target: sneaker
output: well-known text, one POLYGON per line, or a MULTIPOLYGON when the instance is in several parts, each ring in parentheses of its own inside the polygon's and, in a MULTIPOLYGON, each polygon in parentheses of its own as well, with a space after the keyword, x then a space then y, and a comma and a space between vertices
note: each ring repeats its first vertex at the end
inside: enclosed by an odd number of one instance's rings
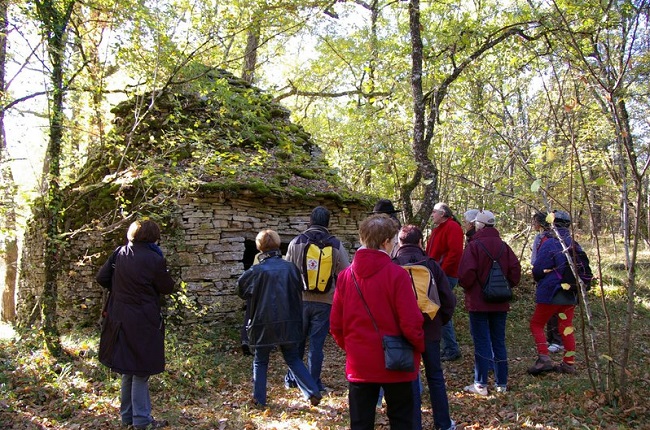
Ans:
POLYGON ((505 386, 496 386, 495 389, 496 393, 502 394, 507 392, 507 387, 505 386))
POLYGON ((295 380, 285 380, 284 385, 285 388, 288 389, 297 388, 298 386, 295 380))
POLYGON ((573 364, 569 364, 563 361, 561 364, 555 366, 554 370, 560 373, 569 374, 575 374, 577 371, 574 365, 573 364))
POLYGON ((148 430, 153 429, 157 429, 164 428, 169 426, 169 422, 166 420, 155 420, 154 418, 154 420, 147 424, 148 425, 134 426, 134 429, 144 429, 148 430))
POLYGON ((443 430, 455 430, 457 429, 455 421, 451 420, 451 424, 449 428, 443 430))
POLYGON ((480 384, 476 383, 464 387, 464 391, 482 396, 487 396, 488 392, 486 387, 480 384))
POLYGON ((527 372, 532 375, 538 375, 547 372, 554 371, 555 367, 553 361, 547 356, 539 356, 539 357, 533 366, 528 368, 527 372))
POLYGON ((311 405, 314 406, 314 407, 319 405, 321 400, 321 397, 313 395, 309 399, 311 405))
POLYGON ((549 352, 552 353, 557 353, 563 351, 564 351, 564 346, 559 344, 553 343, 551 343, 548 347, 549 352))
POLYGON ((458 352, 454 354, 445 354, 441 356, 441 360, 442 362, 453 361, 459 360, 461 358, 461 354, 462 353, 458 352))

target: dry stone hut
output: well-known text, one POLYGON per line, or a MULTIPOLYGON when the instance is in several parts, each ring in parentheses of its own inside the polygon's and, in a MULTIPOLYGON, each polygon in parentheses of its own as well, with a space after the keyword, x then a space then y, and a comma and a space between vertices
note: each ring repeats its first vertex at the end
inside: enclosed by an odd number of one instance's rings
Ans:
MULTIPOLYGON (((149 216, 161 224, 163 232, 161 244, 175 278, 179 280, 179 292, 168 298, 166 307, 169 317, 183 323, 226 321, 240 321, 242 301, 235 294, 236 278, 251 264, 256 253, 254 239, 259 229, 272 228, 280 233, 285 247, 294 236, 306 228, 312 208, 321 204, 332 210, 331 231, 341 239, 352 253, 358 246, 358 225, 372 206, 374 199, 352 193, 340 185, 337 174, 324 161, 305 130, 289 121, 289 113, 259 90, 223 71, 205 70, 200 78, 128 101, 114 107, 115 127, 104 146, 91 155, 77 182, 67 187, 65 195, 65 230, 61 237, 65 244, 57 274, 59 323, 64 327, 95 324, 100 312, 104 292, 94 279, 97 270, 116 246, 123 243, 127 226, 138 217, 149 216)), ((25 237, 18 296, 18 318, 25 323, 34 318, 44 283, 42 242, 45 220, 37 211, 25 237)))

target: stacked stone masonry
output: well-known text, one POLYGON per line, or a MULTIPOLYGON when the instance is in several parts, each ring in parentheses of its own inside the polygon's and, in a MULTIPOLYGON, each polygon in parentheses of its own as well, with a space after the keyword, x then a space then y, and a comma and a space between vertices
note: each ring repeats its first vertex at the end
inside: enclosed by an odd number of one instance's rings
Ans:
MULTIPOLYGON (((358 247, 358 224, 367 216, 368 208, 360 203, 341 204, 330 199, 300 201, 242 195, 233 198, 221 193, 216 195, 194 196, 178 201, 175 217, 168 225, 162 225, 163 236, 160 244, 167 258, 169 270, 178 282, 178 292, 166 300, 168 317, 182 323, 241 322, 242 301, 236 294, 236 280, 244 272, 245 254, 250 260, 251 247, 258 232, 265 228, 274 229, 280 234, 284 249, 292 238, 307 228, 311 210, 319 204, 328 207, 332 213, 329 231, 341 239, 351 256, 358 247)), ((128 224, 113 234, 103 235, 97 231, 76 235, 69 240, 58 278, 58 311, 60 324, 64 327, 93 325, 98 322, 105 293, 94 279, 98 269, 106 260, 115 247, 123 243, 128 224)), ((38 238, 43 236, 35 232, 26 236, 21 268, 18 303, 19 318, 24 320, 34 311, 44 283, 43 262, 42 255, 35 254, 34 250, 42 249, 38 238)))

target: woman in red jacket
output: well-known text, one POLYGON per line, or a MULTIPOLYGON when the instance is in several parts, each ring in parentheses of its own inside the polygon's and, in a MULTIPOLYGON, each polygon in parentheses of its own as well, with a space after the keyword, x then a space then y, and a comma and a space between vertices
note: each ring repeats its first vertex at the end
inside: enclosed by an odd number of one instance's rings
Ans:
POLYGON ((513 288, 521 280, 521 265, 513 251, 500 237, 498 230, 494 228, 495 218, 490 211, 481 211, 476 215, 475 222, 476 232, 463 253, 459 268, 459 282, 465 293, 465 307, 469 313, 470 329, 474 345, 474 384, 465 387, 465 391, 487 397, 488 371, 494 369, 496 392, 501 393, 507 390, 508 370, 507 353, 505 339, 507 313, 510 307, 508 302, 498 303, 489 303, 484 300, 482 289, 492 266, 493 260, 490 255, 499 262, 503 273, 513 288))
POLYGON ((374 430, 375 410, 380 388, 384 390, 390 427, 394 430, 411 430, 413 425, 413 395, 411 383, 417 378, 421 354, 424 348, 423 316, 419 309, 411 285, 411 279, 406 271, 391 261, 390 255, 398 229, 397 223, 385 214, 371 215, 361 223, 359 233, 362 246, 356 253, 351 266, 339 274, 330 317, 330 330, 336 342, 346 353, 346 377, 349 383, 350 426, 352 430, 374 430), (386 370, 382 342, 382 335, 403 335, 414 347, 414 370, 410 372, 386 370))

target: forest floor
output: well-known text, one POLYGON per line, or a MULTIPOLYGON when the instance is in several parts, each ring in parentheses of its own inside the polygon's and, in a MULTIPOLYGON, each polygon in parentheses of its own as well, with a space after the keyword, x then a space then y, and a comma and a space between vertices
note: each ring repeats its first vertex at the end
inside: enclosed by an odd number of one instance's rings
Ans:
MULTIPOLYGON (((611 278, 606 292, 607 313, 603 310, 599 287, 589 292, 598 359, 591 352, 586 356, 585 345, 592 345, 582 312, 576 314, 575 322, 578 351, 576 376, 553 373, 534 378, 525 372, 537 357, 527 323, 533 310, 534 284, 528 275, 518 289, 507 324, 510 376, 507 394, 492 394, 483 398, 462 391, 473 379, 473 349, 461 292, 456 290, 459 300, 455 322, 462 353, 461 360, 444 364, 451 414, 460 429, 650 429, 650 369, 648 358, 650 351, 650 293, 647 282, 639 289, 630 332, 623 330, 625 314, 624 292, 618 280, 611 278), (617 389, 610 402, 600 387, 606 385, 608 368, 617 379, 621 367, 615 362, 628 333, 631 347, 627 373, 627 399, 623 402, 617 389), (599 382, 597 363, 603 382, 599 382)), ((154 417, 170 420, 170 429, 344 429, 348 427, 347 384, 344 378, 345 357, 331 339, 327 340, 323 382, 332 389, 317 408, 309 406, 296 389, 284 389, 283 378, 286 368, 279 353, 272 354, 269 372, 267 408, 256 408, 250 403, 252 357, 241 354, 236 326, 197 326, 190 327, 167 326, 167 371, 150 379, 154 417)), ((48 354, 37 336, 18 330, 13 338, 0 339, 0 429, 119 429, 119 377, 97 362, 97 329, 86 329, 61 336, 67 359, 56 361, 48 354)), ((431 407, 424 381, 423 422, 425 430, 433 427, 431 407)), ((376 429, 389 429, 385 408, 377 408, 376 429)))

